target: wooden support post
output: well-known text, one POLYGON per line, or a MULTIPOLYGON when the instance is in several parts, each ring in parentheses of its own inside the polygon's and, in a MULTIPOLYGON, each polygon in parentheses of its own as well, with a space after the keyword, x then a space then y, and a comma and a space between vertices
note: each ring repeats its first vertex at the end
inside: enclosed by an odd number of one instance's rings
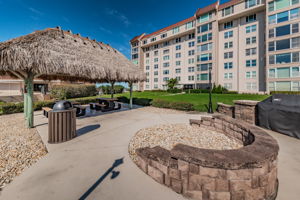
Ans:
POLYGON ((132 97, 133 83, 131 82, 129 83, 130 91, 130 103, 129 108, 132 109, 133 107, 133 101, 132 97))
POLYGON ((28 81, 25 77, 24 80, 24 92, 23 96, 24 104, 23 110, 25 119, 26 121, 28 116, 27 115, 27 100, 28 90, 27 92, 28 81))
POLYGON ((115 82, 111 82, 111 98, 114 98, 114 86, 115 82))
POLYGON ((27 127, 29 128, 33 128, 34 124, 33 109, 33 81, 34 75, 32 73, 28 73, 28 75, 25 79, 26 85, 27 94, 26 95, 26 113, 27 119, 26 117, 27 127))

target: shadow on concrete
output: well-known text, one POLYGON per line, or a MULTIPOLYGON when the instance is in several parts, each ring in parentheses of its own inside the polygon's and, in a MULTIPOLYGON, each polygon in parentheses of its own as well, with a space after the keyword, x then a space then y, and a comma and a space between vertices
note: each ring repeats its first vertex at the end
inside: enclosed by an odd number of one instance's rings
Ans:
POLYGON ((111 175, 110 179, 114 179, 117 178, 120 173, 120 171, 115 171, 114 169, 120 165, 123 164, 124 161, 122 160, 125 158, 122 158, 115 160, 113 164, 99 179, 78 199, 80 200, 84 200, 96 189, 107 176, 111 173, 111 175))
POLYGON ((92 125, 89 125, 79 129, 76 131, 77 136, 80 136, 86 134, 95 130, 101 127, 100 124, 96 124, 92 125))

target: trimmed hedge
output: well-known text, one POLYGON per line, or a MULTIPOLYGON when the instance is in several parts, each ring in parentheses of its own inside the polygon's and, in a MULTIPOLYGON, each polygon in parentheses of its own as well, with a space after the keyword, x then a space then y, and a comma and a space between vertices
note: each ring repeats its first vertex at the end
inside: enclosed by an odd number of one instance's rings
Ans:
POLYGON ((97 90, 95 86, 96 85, 54 85, 51 89, 51 93, 50 91, 51 97, 52 97, 56 99, 65 99, 76 98, 85 97, 94 96, 97 94, 97 90))
POLYGON ((173 89, 168 89, 167 92, 170 93, 180 93, 183 91, 181 89, 175 88, 173 89))
POLYGON ((271 96, 273 94, 287 94, 296 95, 300 95, 300 91, 272 91, 270 92, 271 96))
MULTIPOLYGON (((152 99, 142 98, 133 98, 133 104, 143 106, 150 106, 151 104, 152 99)), ((118 101, 120 102, 129 104, 130 101, 129 98, 128 98, 124 96, 120 96, 122 97, 117 97, 118 101)))
POLYGON ((191 111, 195 110, 194 107, 194 105, 190 103, 184 102, 171 102, 166 100, 156 99, 157 100, 153 100, 151 103, 152 106, 160 108, 166 108, 180 110, 187 111, 191 111))

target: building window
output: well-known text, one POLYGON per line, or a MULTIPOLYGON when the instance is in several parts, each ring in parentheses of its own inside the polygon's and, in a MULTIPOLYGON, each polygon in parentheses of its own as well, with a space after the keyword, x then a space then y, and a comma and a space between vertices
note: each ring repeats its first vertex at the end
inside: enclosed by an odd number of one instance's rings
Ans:
POLYGON ((194 76, 188 76, 188 80, 190 81, 194 81, 194 76))
POLYGON ((294 52, 292 53, 287 53, 272 55, 269 56, 269 64, 283 64, 290 63, 299 62, 299 52, 294 52))
POLYGON ((158 75, 158 71, 154 71, 154 75, 157 76, 158 75))
POLYGON ((224 79, 229 80, 227 79, 232 79, 233 77, 233 73, 224 73, 224 79))
POLYGON ((206 73, 204 74, 197 74, 197 80, 204 81, 208 80, 208 74, 206 73))
POLYGON ((197 71, 206 71, 210 68, 212 68, 212 63, 208 63, 204 64, 198 64, 197 67, 197 71))
POLYGON ((224 55, 224 59, 233 58, 233 52, 225 52, 224 55))
POLYGON ((154 69, 158 69, 158 64, 155 64, 154 67, 154 69))
POLYGON ((194 58, 189 58, 188 60, 188 64, 193 64, 194 62, 194 58))
POLYGON ((154 82, 158 82, 158 78, 154 78, 154 82))
POLYGON ((172 31, 174 35, 175 34, 179 32, 180 30, 180 28, 179 27, 175 27, 175 29, 174 27, 172 31))
POLYGON ((175 62, 176 66, 180 66, 181 65, 181 61, 177 61, 175 62))
POLYGON ((247 79, 251 79, 256 78, 256 71, 249 71, 247 72, 246 73, 246 77, 247 79))
POLYGON ((232 88, 232 83, 224 83, 224 87, 228 90, 231 90, 232 88))
POLYGON ((257 49, 255 48, 248 48, 250 49, 246 49, 246 56, 255 55, 256 55, 257 49))
POLYGON ((212 33, 207 33, 209 34, 205 34, 201 36, 198 36, 198 38, 197 42, 199 43, 208 41, 212 40, 212 33))
POLYGON ((212 50, 212 43, 206 43, 208 44, 201 45, 197 47, 198 52, 201 52, 208 51, 212 50))
POLYGON ((250 8, 259 4, 260 4, 260 0, 246 0, 245 2, 245 6, 246 10, 248 8, 250 8))
POLYGON ((300 8, 297 8, 287 11, 279 13, 272 15, 271 14, 268 18, 268 23, 270 24, 274 24, 283 22, 299 18, 300 14, 300 8))
POLYGON ((212 60, 212 53, 208 53, 204 54, 199 55, 201 56, 198 55, 198 61, 207 61, 212 60))
POLYGON ((176 48, 176 50, 181 50, 181 45, 177 45, 176 48))
POLYGON ((246 22, 248 23, 256 21, 256 14, 253 14, 246 17, 246 22))
POLYGON ((180 58, 181 57, 181 53, 176 53, 176 58, 180 58))
POLYGON ((268 72, 269 78, 275 78, 276 76, 276 69, 269 69, 269 74, 268 72))
POLYGON ((165 75, 169 74, 169 70, 163 70, 163 74, 165 75))
POLYGON ((158 58, 154 58, 154 62, 158 62, 158 58))
POLYGON ((199 24, 200 23, 201 23, 209 21, 212 17, 212 13, 210 12, 211 13, 207 13, 203 15, 202 15, 197 19, 199 24))
POLYGON ((175 73, 177 74, 181 73, 181 68, 177 68, 176 70, 175 68, 175 73))
POLYGON ((278 68, 276 69, 277 73, 276 71, 277 77, 278 78, 289 78, 290 76, 290 68, 289 67, 285 67, 283 68, 278 68))
POLYGON ((246 43, 247 45, 252 44, 256 44, 256 37, 255 36, 253 37, 246 38, 246 43))
POLYGON ((195 50, 190 50, 189 52, 188 50, 188 55, 191 56, 195 54, 195 50))
POLYGON ((188 72, 194 72, 194 67, 188 67, 188 72))
POLYGON ((231 14, 234 12, 234 6, 229 6, 229 7, 222 9, 222 15, 223 17, 231 14))
POLYGON ((169 62, 165 62, 167 63, 163 63, 163 67, 169 67, 169 65, 170 67, 169 62))
POLYGON ((158 51, 154 51, 154 56, 158 56, 158 51))
POLYGON ((163 59, 164 61, 169 60, 169 55, 165 55, 167 56, 163 56, 163 59))
POLYGON ((168 54, 169 53, 169 49, 165 49, 164 51, 163 49, 163 54, 168 54))
POLYGON ((224 63, 224 69, 232 69, 233 67, 233 62, 226 62, 228 63, 224 63))
POLYGON ((165 82, 169 81, 169 77, 164 77, 163 80, 165 82))
POLYGON ((167 33, 165 33, 161 35, 161 39, 162 39, 167 37, 167 33))
POLYGON ((198 33, 202 33, 206 32, 210 30, 212 30, 212 23, 208 23, 203 25, 202 25, 197 28, 198 33))
POLYGON ((233 46, 233 42, 231 41, 229 42, 224 43, 224 48, 226 49, 234 47, 233 46))
POLYGON ((193 41, 191 42, 189 42, 188 45, 190 47, 194 47, 195 46, 195 42, 193 41))
POLYGON ((178 76, 174 78, 177 79, 178 83, 181 79, 182 78, 178 76))
POLYGON ((188 40, 193 39, 195 38, 195 34, 193 33, 188 35, 188 40))
POLYGON ((257 88, 257 83, 255 82, 247 82, 246 85, 246 89, 249 90, 256 90, 257 88))
POLYGON ((193 24, 194 26, 193 21, 192 21, 190 22, 189 22, 185 24, 186 28, 186 30, 193 28, 193 24))
POLYGON ((256 67, 257 65, 257 60, 255 59, 251 59, 253 60, 246 60, 246 67, 256 67))
POLYGON ((145 54, 147 59, 148 57, 149 59, 150 54, 148 53, 145 54))
POLYGON ((291 76, 294 77, 300 77, 300 70, 299 72, 300 67, 292 67, 292 71, 291 76))
POLYGON ((299 31, 299 23, 295 24, 290 25, 292 26, 292 34, 300 32, 299 31))
POLYGON ((180 43, 181 42, 181 38, 180 37, 175 39, 175 43, 180 43))
POLYGON ((252 26, 247 26, 246 29, 246 33, 256 32, 257 28, 257 25, 250 25, 252 26))
POLYGON ((233 31, 227 31, 229 32, 224 32, 224 37, 225 39, 233 37, 233 31))
POLYGON ((148 72, 146 72, 146 76, 149 76, 151 74, 148 72))
POLYGON ((160 46, 157 44, 153 46, 153 49, 156 49, 160 46))
POLYGON ((152 38, 149 40, 152 42, 156 41, 156 37, 152 38))
POLYGON ((293 80, 292 85, 292 91, 300 91, 300 82, 294 82, 293 80))
POLYGON ((224 23, 224 29, 228 29, 233 27, 233 21, 228 22, 224 23))
POLYGON ((292 38, 291 41, 291 47, 294 48, 299 48, 300 46, 300 37, 295 37, 297 38, 292 38))
POLYGON ((146 66, 146 70, 150 70, 150 66, 146 66))

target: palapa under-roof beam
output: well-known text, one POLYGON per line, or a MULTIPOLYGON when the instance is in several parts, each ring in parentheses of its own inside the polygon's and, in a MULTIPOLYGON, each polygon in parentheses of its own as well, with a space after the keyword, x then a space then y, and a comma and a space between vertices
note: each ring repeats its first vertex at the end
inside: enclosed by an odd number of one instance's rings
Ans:
POLYGON ((95 82, 106 82, 107 79, 113 82, 136 82, 145 80, 145 76, 143 72, 118 51, 106 44, 85 38, 79 35, 75 35, 70 31, 64 31, 59 28, 50 28, 23 36, 4 42, 0 42, 0 73, 5 72, 23 79, 25 83, 24 108, 25 115, 27 118, 27 127, 33 127, 33 79, 36 77, 47 80, 71 80, 95 82))

